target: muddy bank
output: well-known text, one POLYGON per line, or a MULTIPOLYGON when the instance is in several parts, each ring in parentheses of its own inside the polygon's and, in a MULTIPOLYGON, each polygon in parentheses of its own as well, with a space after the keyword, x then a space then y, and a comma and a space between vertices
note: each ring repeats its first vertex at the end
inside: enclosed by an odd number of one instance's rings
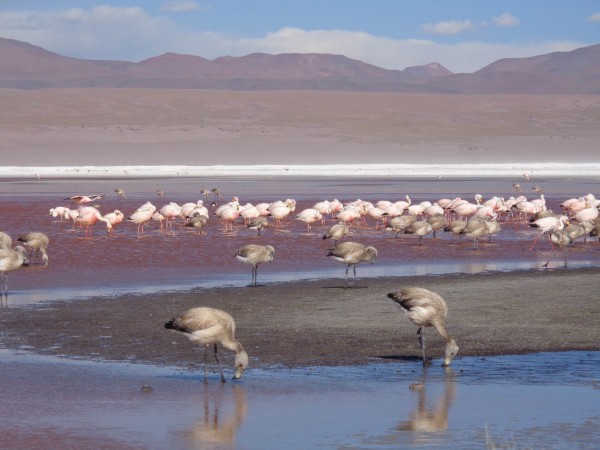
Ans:
MULTIPOLYGON (((247 349, 253 367, 266 366, 347 365, 418 358, 420 351, 414 327, 385 294, 408 285, 419 285, 438 292, 445 297, 449 305, 448 327, 460 346, 460 355, 492 355, 571 350, 599 350, 600 329, 597 325, 600 314, 600 268, 583 268, 573 270, 506 272, 484 274, 361 279, 356 287, 344 289, 342 279, 329 279, 309 282, 270 284, 257 287, 199 289, 189 292, 154 295, 133 295, 77 301, 48 303, 0 310, 1 346, 12 349, 27 349, 41 354, 195 367, 201 363, 203 352, 182 336, 164 329, 164 322, 188 308, 196 306, 214 306, 230 312, 237 320, 237 336, 247 349)), ((443 340, 433 330, 428 333, 428 354, 439 359, 443 351, 443 340)), ((230 364, 233 355, 227 351, 226 363, 230 364)))

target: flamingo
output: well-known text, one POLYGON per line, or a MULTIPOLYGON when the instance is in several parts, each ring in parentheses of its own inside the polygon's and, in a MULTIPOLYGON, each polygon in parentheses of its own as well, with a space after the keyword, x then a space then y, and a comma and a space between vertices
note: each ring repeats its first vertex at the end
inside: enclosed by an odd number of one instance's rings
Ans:
POLYGON ((419 236, 419 240, 418 245, 422 245, 422 237, 428 234, 433 233, 433 227, 429 222, 425 221, 414 221, 413 223, 407 226, 404 230, 404 234, 410 234, 414 235, 419 236))
POLYGON ((265 227, 269 226, 268 218, 264 216, 259 216, 259 217, 252 219, 248 222, 247 227, 250 230, 255 230, 257 231, 257 235, 260 236, 261 234, 262 229, 267 228, 265 227))
POLYGON ((272 246, 268 245, 264 246, 255 244, 248 244, 241 248, 235 255, 236 259, 245 263, 252 265, 252 279, 251 286, 257 286, 257 270, 260 263, 273 262, 275 250, 272 246))
POLYGON ((331 214, 332 214, 331 203, 327 200, 323 200, 325 201, 318 202, 313 205, 313 209, 316 209, 322 216, 322 222, 324 225, 325 221, 325 217, 331 214))
POLYGON ((465 228, 459 233, 473 239, 473 245, 472 249, 474 250, 478 249, 478 239, 483 236, 488 234, 488 228, 484 219, 475 218, 467 221, 465 228))
MULTIPOLYGON (((572 244, 572 240, 566 231, 557 229, 553 229, 550 234, 550 239, 552 243, 562 248, 564 257, 564 267, 567 268, 567 262, 566 247, 571 244, 572 244)), ((549 263, 556 254, 556 249, 555 246, 550 258, 542 267, 548 267, 549 263)))
POLYGON ((214 345, 214 357, 218 366, 222 383, 226 382, 219 360, 217 346, 218 342, 224 347, 236 353, 234 365, 236 369, 233 379, 240 379, 249 363, 249 358, 241 343, 235 339, 236 324, 231 315, 224 311, 218 309, 206 307, 196 307, 188 310, 165 323, 164 327, 184 334, 192 342, 205 346, 204 384, 208 384, 208 350, 210 345, 214 345))
POLYGON ((231 205, 227 204, 225 208, 218 210, 218 214, 216 211, 215 213, 224 224, 225 230, 226 231, 229 229, 233 230, 233 223, 240 215, 239 204, 233 204, 231 205))
POLYGON ((295 218, 307 224, 307 232, 311 232, 311 225, 317 221, 321 221, 323 217, 321 213, 317 209, 309 208, 304 210, 297 214, 295 218))
POLYGON ((126 199, 126 195, 125 190, 121 188, 119 188, 115 189, 115 190, 118 199, 126 199))
POLYGON ((436 232, 439 230, 444 228, 447 224, 448 223, 445 216, 442 211, 442 213, 438 213, 433 215, 428 216, 426 220, 431 226, 433 231, 433 237, 435 238, 436 236, 436 232))
POLYGON ((597 208, 593 206, 591 206, 590 202, 586 202, 586 208, 581 209, 574 214, 573 218, 579 222, 587 222, 595 220, 599 216, 599 212, 597 208))
POLYGON ((461 233, 465 228, 467 225, 467 221, 461 220, 456 220, 448 223, 444 229, 445 232, 450 232, 453 234, 458 235, 460 240, 462 238, 462 234, 461 233))
POLYGON ((6 233, 2 232, 0 232, 0 249, 3 248, 12 248, 12 240, 11 236, 6 233))
POLYGON ((373 263, 378 254, 376 248, 358 243, 354 242, 343 242, 341 243, 337 243, 333 248, 329 249, 327 256, 332 258, 347 265, 345 275, 345 286, 348 287, 348 273, 351 266, 353 268, 354 278, 356 281, 356 265, 362 262, 368 262, 373 263))
POLYGON ((209 217, 199 214, 195 214, 197 215, 192 216, 188 222, 187 221, 186 226, 195 228, 197 232, 197 234, 201 234, 203 229, 207 222, 208 218, 209 217))
POLYGON ((59 207, 51 208, 49 211, 49 213, 53 218, 60 217, 61 222, 64 218, 64 217, 68 215, 69 211, 71 211, 69 207, 57 206, 59 207))
POLYGON ((31 255, 33 258, 33 253, 35 250, 35 259, 37 260, 38 256, 41 251, 42 255, 42 258, 44 265, 48 266, 48 258, 47 249, 49 242, 49 237, 45 233, 39 232, 29 232, 19 237, 17 240, 24 243, 26 245, 31 249, 31 255))
POLYGON ((164 190, 160 189, 159 188, 156 192, 157 197, 162 198, 166 197, 165 196, 165 194, 164 190))
POLYGON ((397 238, 399 233, 404 233, 404 230, 410 225, 417 220, 416 215, 404 215, 400 216, 394 217, 389 220, 387 225, 386 230, 395 232, 395 237, 397 238))
POLYGON ((343 208, 343 204, 337 199, 335 199, 331 201, 330 200, 331 216, 333 219, 338 212, 343 208))
POLYGON ((329 239, 333 239, 335 244, 337 244, 338 240, 342 238, 349 232, 349 225, 344 222, 338 222, 330 227, 330 228, 323 236, 323 240, 329 239))
POLYGON ((247 205, 241 206, 240 207, 240 214, 244 220, 246 226, 249 222, 251 220, 261 216, 261 214, 259 210, 253 205, 250 203, 245 204, 247 205))
POLYGON ((91 203, 91 202, 103 199, 106 196, 103 194, 101 195, 88 195, 90 196, 82 195, 77 195, 66 198, 65 199, 65 200, 69 200, 74 204, 84 204, 91 203))
POLYGON ((109 221, 112 226, 111 230, 111 232, 115 225, 116 225, 120 224, 125 218, 124 213, 117 209, 110 213, 107 213, 104 217, 105 219, 109 221))
POLYGON ((112 226, 110 222, 102 216, 100 212, 94 207, 90 206, 83 206, 78 209, 79 214, 75 221, 85 228, 85 232, 86 236, 92 236, 92 226, 96 224, 99 221, 106 222, 107 232, 109 232, 112 230, 112 226))
POLYGON ((433 326, 446 341, 445 354, 443 366, 448 366, 451 362, 458 352, 459 348, 454 339, 448 332, 446 326, 446 321, 448 310, 446 301, 438 294, 424 288, 418 287, 407 287, 397 292, 389 293, 386 296, 399 304, 406 314, 409 320, 419 328, 417 332, 422 352, 423 366, 428 364, 425 351, 425 333, 424 328, 433 326))
POLYGON ((281 228, 281 221, 290 214, 292 205, 284 202, 283 204, 277 204, 273 205, 273 203, 269 208, 269 214, 275 219, 276 223, 276 228, 281 228))
POLYGON ((181 208, 178 204, 174 202, 170 202, 170 203, 163 206, 157 211, 164 216, 165 220, 165 231, 167 228, 172 230, 172 224, 176 218, 181 216, 182 212, 181 213, 181 208))
POLYGON ((144 224, 151 220, 156 210, 156 206, 149 202, 146 202, 131 215, 125 220, 133 222, 138 225, 138 237, 141 231, 142 233, 143 231, 144 224))
POLYGON ((191 213, 194 209, 199 208, 204 208, 204 204, 203 200, 198 200, 196 203, 190 202, 183 204, 180 208, 182 217, 191 217, 191 213))
POLYGON ((342 208, 336 215, 337 220, 344 222, 349 224, 359 217, 360 217, 360 211, 355 206, 347 205, 342 208))
POLYGON ((532 251, 538 239, 543 235, 550 232, 555 229, 562 230, 566 225, 570 225, 567 216, 552 216, 539 219, 529 224, 529 226, 534 228, 538 228, 542 231, 536 238, 533 242, 530 248, 532 251))
POLYGON ((379 230, 379 221, 381 220, 384 225, 385 223, 385 219, 383 216, 385 212, 384 210, 376 206, 371 206, 367 211, 367 215, 373 219, 375 220, 375 230, 379 230))
POLYGON ((8 248, 0 248, 0 295, 4 294, 4 297, 8 298, 8 272, 10 272, 18 269, 28 262, 25 248, 17 245, 14 249, 8 248))

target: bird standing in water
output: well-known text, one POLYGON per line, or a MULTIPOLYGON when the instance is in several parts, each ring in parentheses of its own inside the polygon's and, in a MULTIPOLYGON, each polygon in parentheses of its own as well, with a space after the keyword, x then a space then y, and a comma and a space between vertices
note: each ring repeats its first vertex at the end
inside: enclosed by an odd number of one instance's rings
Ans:
POLYGON ((440 295, 426 289, 418 287, 407 287, 397 292, 389 293, 386 295, 401 306, 409 319, 412 323, 419 327, 417 332, 422 351, 423 364, 428 365, 425 352, 425 335, 424 328, 433 326, 446 341, 445 356, 443 365, 448 366, 456 355, 459 349, 455 341, 446 329, 446 320, 448 309, 446 302, 440 295))
POLYGON ((218 366, 222 382, 226 383, 218 356, 217 344, 219 343, 224 347, 235 352, 235 363, 236 371, 233 379, 240 379, 249 363, 249 358, 241 343, 235 339, 236 324, 232 316, 226 312, 218 309, 207 307, 197 307, 188 310, 181 315, 174 318, 165 323, 164 327, 184 334, 190 341, 205 346, 204 368, 205 374, 204 384, 208 384, 208 351, 210 344, 214 345, 214 357, 218 366))
POLYGON ((274 257, 275 249, 269 245, 265 246, 254 244, 248 244, 240 249, 235 256, 238 260, 253 266, 252 271, 252 279, 251 286, 257 286, 257 268, 260 263, 272 262, 274 257))

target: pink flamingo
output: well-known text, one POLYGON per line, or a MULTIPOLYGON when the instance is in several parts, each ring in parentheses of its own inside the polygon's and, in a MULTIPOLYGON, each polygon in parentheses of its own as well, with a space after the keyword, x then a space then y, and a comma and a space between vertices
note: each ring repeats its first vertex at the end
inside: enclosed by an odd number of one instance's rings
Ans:
POLYGON ((225 227, 225 232, 229 229, 233 230, 233 223, 240 215, 240 211, 236 208, 231 206, 226 208, 222 209, 218 215, 219 219, 223 222, 225 227))
POLYGON ((291 210, 291 204, 285 203, 283 205, 279 204, 272 204, 269 208, 269 214, 276 219, 276 228, 281 228, 281 221, 290 214, 291 210))
POLYGON ((94 207, 90 206, 83 206, 78 209, 79 214, 75 221, 84 227, 86 236, 92 236, 92 226, 96 224, 99 221, 106 222, 107 232, 109 232, 112 230, 112 226, 110 222, 102 216, 100 212, 94 207))
POLYGON ((109 221, 113 228, 115 227, 113 226, 120 224, 124 219, 125 218, 123 213, 119 210, 114 210, 114 211, 105 215, 104 216, 105 219, 109 221))
POLYGON ((313 205, 313 208, 317 210, 322 216, 322 223, 325 224, 325 217, 331 214, 332 214, 331 203, 327 200, 323 200, 325 201, 318 202, 313 205))
POLYGON ((248 203, 245 205, 240 207, 240 214, 244 220, 244 222, 246 225, 252 220, 257 218, 261 216, 261 212, 255 206, 250 203, 248 203))
POLYGON ((302 211, 296 215, 296 219, 306 223, 307 225, 307 232, 311 232, 311 225, 316 222, 322 220, 323 216, 317 209, 309 208, 302 211))
POLYGON ((103 194, 101 195, 92 195, 88 196, 84 195, 77 195, 66 198, 65 200, 69 200, 72 202, 70 203, 79 204, 84 204, 91 203, 91 202, 103 199, 105 195, 103 194))
POLYGON ((141 231, 142 233, 143 231, 144 224, 151 220, 152 216, 156 210, 156 206, 149 202, 146 202, 125 220, 133 222, 138 225, 138 237, 141 231))
POLYGON ((172 229, 172 224, 176 218, 181 216, 181 208, 176 202, 172 202, 160 208, 158 212, 165 217, 165 229, 172 229))
POLYGON ((564 226, 569 224, 568 216, 562 216, 558 217, 554 216, 549 216, 537 220, 529 224, 529 226, 534 228, 538 228, 543 231, 536 237, 530 248, 532 250, 540 237, 544 234, 546 234, 555 230, 563 230, 564 226))

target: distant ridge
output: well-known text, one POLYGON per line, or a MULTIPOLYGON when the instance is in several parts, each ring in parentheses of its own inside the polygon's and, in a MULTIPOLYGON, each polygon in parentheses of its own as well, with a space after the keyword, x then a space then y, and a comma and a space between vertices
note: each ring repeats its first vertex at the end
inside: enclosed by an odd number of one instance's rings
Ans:
POLYGON ((276 55, 256 53, 240 57, 227 56, 209 60, 199 56, 168 53, 137 62, 80 59, 63 56, 21 41, 0 38, 0 88, 23 89, 105 87, 118 88, 160 88, 238 90, 325 90, 386 92, 520 94, 600 94, 600 45, 594 45, 567 52, 558 52, 527 58, 511 58, 499 60, 471 74, 455 74, 436 62, 399 70, 388 70, 340 55, 310 53, 306 54, 289 53, 276 55))

